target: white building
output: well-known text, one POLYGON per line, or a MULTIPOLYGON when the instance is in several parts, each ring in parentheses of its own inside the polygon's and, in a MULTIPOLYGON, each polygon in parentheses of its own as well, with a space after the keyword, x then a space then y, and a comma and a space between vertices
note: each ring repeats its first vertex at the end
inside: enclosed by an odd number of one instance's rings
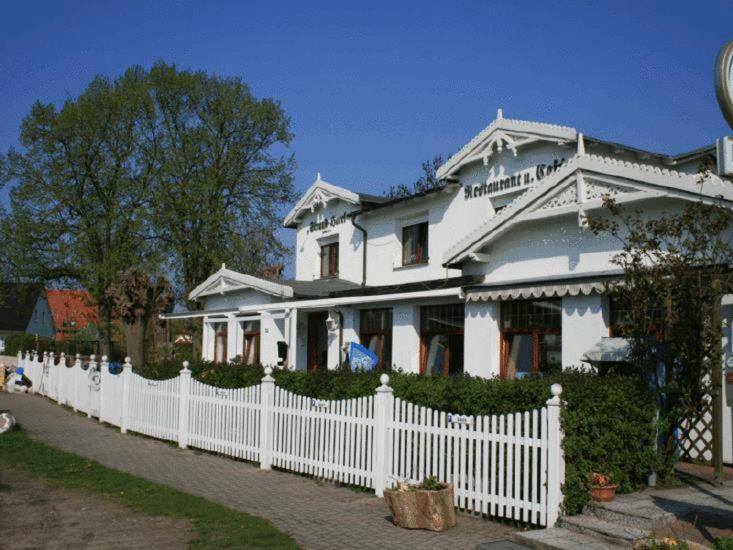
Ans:
POLYGON ((461 371, 475 375, 513 377, 554 368, 580 366, 582 354, 613 331, 614 307, 603 294, 604 282, 621 274, 610 260, 620 247, 615 238, 594 236, 586 227, 585 218, 600 213, 603 195, 610 194, 623 204, 632 204, 650 214, 674 210, 702 195, 729 205, 733 200, 733 182, 713 174, 700 185, 698 171, 702 158, 717 154, 714 145, 674 157, 582 136, 574 128, 505 118, 499 116, 439 169, 438 176, 447 183, 444 188, 403 199, 391 200, 361 193, 317 179, 285 218, 284 225, 297 231, 295 280, 267 280, 221 267, 189 295, 203 304, 203 357, 222 362, 242 355, 248 362, 276 365, 279 358, 290 369, 338 368, 348 342, 357 341, 378 352, 383 366, 432 376, 461 371))

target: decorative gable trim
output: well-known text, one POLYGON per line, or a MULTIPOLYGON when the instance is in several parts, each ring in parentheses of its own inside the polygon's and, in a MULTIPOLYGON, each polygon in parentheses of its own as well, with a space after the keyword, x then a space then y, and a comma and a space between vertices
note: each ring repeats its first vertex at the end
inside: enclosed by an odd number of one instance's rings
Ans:
POLYGON ((538 141, 548 141, 558 143, 575 142, 578 138, 578 133, 574 128, 537 122, 509 119, 504 119, 500 108, 496 119, 458 152, 446 161, 437 171, 437 177, 443 179, 456 174, 463 166, 475 162, 480 161, 487 165, 491 156, 495 153, 501 153, 505 147, 510 150, 516 156, 518 148, 538 141))
POLYGON ((223 264, 222 268, 208 278, 194 289, 189 295, 189 300, 197 300, 208 295, 223 294, 234 291, 251 289, 262 293, 281 298, 293 298, 293 291, 291 287, 279 284, 268 280, 227 269, 223 264))
POLYGON ((605 157, 581 154, 573 157, 559 170, 550 175, 538 185, 524 192, 497 215, 455 245, 444 257, 444 266, 453 266, 469 258, 518 222, 578 211, 580 223, 585 216, 584 208, 597 207, 603 195, 621 196, 625 201, 664 196, 680 198, 687 200, 697 200, 701 196, 712 202, 733 203, 733 186, 712 173, 702 183, 697 175, 674 171, 653 166, 627 162, 605 157), (570 201, 573 191, 566 191, 566 182, 575 189, 575 205, 570 201))
POLYGON ((295 227, 303 214, 307 212, 313 212, 319 208, 323 208, 332 200, 339 200, 355 205, 360 203, 360 195, 349 190, 329 183, 321 179, 320 173, 318 173, 316 180, 295 205, 285 218, 283 223, 285 227, 295 227))

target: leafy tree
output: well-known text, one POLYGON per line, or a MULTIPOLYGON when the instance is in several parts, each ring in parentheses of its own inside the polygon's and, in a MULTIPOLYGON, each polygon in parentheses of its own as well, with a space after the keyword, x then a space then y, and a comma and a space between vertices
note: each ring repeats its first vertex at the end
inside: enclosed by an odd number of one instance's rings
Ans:
POLYGON ((17 182, 11 192, 11 209, 0 221, 0 265, 7 278, 77 286, 88 289, 100 307, 103 350, 109 354, 113 303, 108 291, 117 273, 131 266, 172 274, 182 295, 188 292, 225 261, 236 269, 256 272, 285 253, 277 235, 280 207, 292 199, 293 158, 282 153, 290 141, 289 120, 276 100, 255 98, 241 79, 228 79, 157 63, 148 71, 135 65, 115 80, 97 76, 78 98, 67 100, 61 108, 37 102, 23 121, 20 139, 23 148, 0 156, 0 183, 17 182))
MULTIPOLYGON (((620 239, 623 249, 612 260, 624 270, 624 282, 611 286, 611 298, 626 307, 625 335, 631 342, 631 361, 654 392, 660 411, 659 443, 660 473, 663 478, 672 471, 675 458, 675 431, 684 419, 698 418, 707 405, 709 393, 719 400, 721 377, 721 336, 720 307, 722 294, 733 292, 733 277, 729 269, 733 261, 733 249, 730 232, 733 227, 733 211, 727 206, 701 198, 687 205, 676 213, 668 213, 652 218, 640 210, 628 211, 609 196, 603 202, 608 215, 589 219, 589 226, 595 234, 608 233, 620 239)), ((701 181, 709 175, 704 172, 701 181)))
POLYGON ((132 267, 118 273, 113 284, 106 291, 107 298, 114 304, 114 311, 118 318, 124 322, 126 330, 127 353, 131 358, 134 365, 141 366, 145 364, 145 336, 147 329, 151 322, 157 322, 158 315, 172 310, 175 299, 168 280, 164 277, 160 276, 153 278, 148 274, 140 269, 132 267))
POLYGON ((422 163, 422 173, 418 179, 410 186, 404 184, 400 184, 396 186, 391 186, 389 190, 384 194, 387 198, 394 199, 408 197, 413 195, 427 192, 444 186, 444 182, 437 178, 436 173, 438 169, 445 161, 442 155, 436 155, 432 160, 428 160, 422 163))
POLYGON ((279 210, 293 198, 292 175, 294 163, 292 157, 275 154, 292 140, 288 119, 278 102, 270 99, 257 99, 240 79, 226 79, 204 73, 178 70, 175 66, 158 63, 151 68, 148 77, 150 98, 154 107, 154 125, 150 131, 158 137, 149 155, 161 169, 154 196, 154 219, 156 234, 170 254, 173 270, 179 277, 180 290, 187 293, 212 273, 223 262, 243 271, 254 273, 283 255, 284 250, 276 234, 280 224, 279 210))
POLYGON ((143 264, 151 257, 150 234, 146 219, 147 204, 157 170, 142 152, 154 138, 145 132, 143 123, 151 113, 145 90, 145 73, 135 67, 114 81, 97 76, 76 99, 68 99, 60 109, 37 101, 23 121, 20 136, 22 152, 11 148, 3 160, 0 183, 17 182, 10 194, 11 211, 0 223, 0 263, 14 278, 70 284, 88 289, 100 307, 105 351, 109 351, 112 307, 105 292, 117 272, 127 266, 143 264))

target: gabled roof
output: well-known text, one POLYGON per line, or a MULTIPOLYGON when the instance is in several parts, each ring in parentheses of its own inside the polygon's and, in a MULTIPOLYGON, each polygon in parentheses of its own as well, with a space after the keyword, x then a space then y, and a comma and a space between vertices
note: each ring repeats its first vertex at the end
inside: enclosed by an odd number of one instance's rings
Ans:
POLYGON ((561 168, 547 177, 542 182, 526 191, 495 216, 453 246, 444 257, 444 266, 457 265, 479 251, 514 225, 532 219, 577 212, 601 206, 603 195, 622 196, 617 199, 623 201, 667 196, 695 200, 701 196, 733 203, 733 184, 711 173, 701 186, 700 175, 664 169, 657 166, 634 163, 606 157, 581 153, 573 157, 561 168))
POLYGON ((281 298, 289 298, 293 297, 293 290, 288 286, 283 285, 273 281, 241 273, 227 269, 223 263, 221 268, 190 292, 189 297, 190 300, 197 300, 202 297, 239 290, 252 289, 273 296, 281 298))
POLYGON ((17 332, 23 332, 27 329, 37 302, 39 298, 43 295, 44 289, 43 285, 37 284, 15 283, 0 283, 0 331, 17 332))
POLYGON ((339 186, 334 185, 321 179, 320 173, 318 173, 316 180, 298 201, 285 218, 283 223, 285 227, 296 227, 298 222, 303 214, 308 211, 313 212, 317 207, 324 206, 331 200, 336 199, 355 205, 366 205, 384 202, 389 199, 373 195, 362 193, 354 192, 339 186))
POLYGON ((99 319, 99 309, 89 292, 81 290, 47 290, 46 294, 53 321, 55 331, 71 330, 69 329, 78 330, 86 327, 91 323, 97 323, 99 319))
POLYGON ((496 151, 500 152, 505 148, 516 153, 517 148, 540 140, 551 141, 562 143, 575 141, 577 137, 577 132, 575 128, 570 127, 523 120, 505 119, 500 108, 497 114, 497 118, 463 147, 460 151, 452 156, 438 169, 436 174, 438 178, 443 179, 455 175, 464 165, 478 161, 488 162, 488 158, 496 151))

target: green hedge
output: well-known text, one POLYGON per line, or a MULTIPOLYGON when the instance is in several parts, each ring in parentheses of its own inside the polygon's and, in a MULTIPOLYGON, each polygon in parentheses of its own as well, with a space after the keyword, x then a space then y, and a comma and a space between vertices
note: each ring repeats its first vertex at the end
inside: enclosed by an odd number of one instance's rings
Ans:
MULTIPOLYGON (((477 378, 466 375, 447 378, 430 378, 413 374, 390 373, 390 384, 396 396, 416 404, 448 412, 473 415, 498 414, 522 411, 542 407, 550 396, 550 384, 557 382, 563 386, 562 398, 566 402, 562 413, 566 465, 565 506, 567 514, 579 513, 587 500, 586 475, 593 471, 607 474, 620 485, 620 493, 629 492, 643 485, 647 475, 655 467, 655 455, 649 443, 654 439, 654 404, 637 377, 610 375, 600 376, 586 372, 569 370, 543 377, 533 377, 515 381, 477 378)), ((379 383, 380 372, 355 373, 347 371, 321 371, 313 373, 276 370, 273 375, 278 386, 293 392, 321 399, 342 399, 372 394, 379 383)), ((240 364, 219 365, 203 362, 193 362, 190 367, 196 379, 218 387, 241 387, 259 383, 263 374, 260 367, 246 367, 240 364)), ((148 378, 162 379, 176 376, 181 367, 180 362, 167 362, 136 370, 148 378)))
MULTIPOLYGON (((36 350, 40 353, 47 352, 53 352, 58 355, 63 352, 69 355, 74 355, 77 353, 87 356, 94 353, 98 353, 98 343, 74 340, 58 341, 48 337, 39 337, 29 334, 14 334, 5 338, 5 350, 2 354, 14 356, 20 351, 25 352, 31 350, 36 350)), ((121 355, 119 353, 113 354, 113 356, 121 355)))

